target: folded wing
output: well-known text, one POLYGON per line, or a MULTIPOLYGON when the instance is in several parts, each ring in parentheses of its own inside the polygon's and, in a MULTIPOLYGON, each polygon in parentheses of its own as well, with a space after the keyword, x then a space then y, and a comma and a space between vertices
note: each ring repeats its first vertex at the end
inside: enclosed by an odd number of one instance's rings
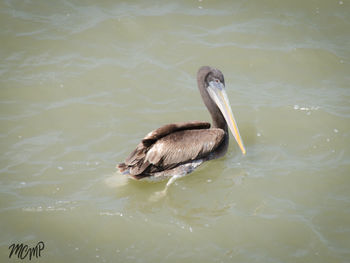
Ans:
POLYGON ((219 146, 224 137, 224 130, 215 128, 209 129, 210 124, 206 122, 189 122, 185 123, 168 124, 157 129, 148 134, 130 155, 125 162, 118 165, 119 170, 132 176, 138 179, 143 177, 148 176, 152 173, 163 171, 191 161, 196 159, 205 158, 219 146))

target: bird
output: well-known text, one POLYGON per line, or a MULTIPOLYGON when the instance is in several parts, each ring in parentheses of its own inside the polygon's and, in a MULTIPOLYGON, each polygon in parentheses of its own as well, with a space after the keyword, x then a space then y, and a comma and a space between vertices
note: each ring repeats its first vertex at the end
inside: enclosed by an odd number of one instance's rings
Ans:
POLYGON ((170 185, 176 180, 192 172, 204 162, 214 159, 222 157, 227 151, 229 143, 229 128, 244 156, 246 154, 246 150, 239 132, 228 98, 225 88, 225 82, 223 73, 218 69, 208 66, 203 66, 199 68, 197 75, 197 82, 198 88, 204 103, 210 113, 212 120, 212 125, 208 122, 200 121, 196 121, 173 123, 165 125, 147 134, 125 160, 125 161, 117 165, 120 173, 136 180, 147 180, 156 181, 170 178, 165 189, 161 192, 165 193, 170 185))

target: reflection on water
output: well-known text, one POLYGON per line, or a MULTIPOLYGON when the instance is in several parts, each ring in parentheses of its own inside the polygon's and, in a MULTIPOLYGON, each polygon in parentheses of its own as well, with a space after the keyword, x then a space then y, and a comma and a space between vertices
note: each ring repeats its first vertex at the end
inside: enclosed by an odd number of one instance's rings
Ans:
POLYGON ((349 45, 350 8, 347 1, 230 1, 131 2, 125 3, 87 1, 78 3, 69 0, 61 2, 4 0, 1 4, 0 124, 1 162, 1 259, 8 259, 8 245, 22 243, 34 246, 41 240, 46 244, 40 260, 46 261, 151 262, 165 261, 174 262, 346 262, 350 260, 349 245, 350 241, 349 178, 350 164, 349 45), (164 189, 165 183, 125 182, 115 174, 115 165, 124 159, 144 135, 163 124, 180 121, 210 119, 197 90, 195 75, 201 65, 217 66, 225 74, 227 90, 248 153, 244 157, 233 142, 224 158, 206 163, 191 175, 176 182, 159 202, 150 202, 149 198, 156 192, 164 189))

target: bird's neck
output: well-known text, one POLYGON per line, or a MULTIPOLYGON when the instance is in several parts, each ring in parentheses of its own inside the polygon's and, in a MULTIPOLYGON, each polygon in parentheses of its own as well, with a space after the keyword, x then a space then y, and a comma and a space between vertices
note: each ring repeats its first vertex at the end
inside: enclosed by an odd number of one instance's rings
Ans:
POLYGON ((205 83, 204 76, 207 74, 204 74, 197 77, 197 79, 198 87, 204 103, 206 106, 212 118, 212 127, 215 128, 219 128, 224 130, 227 138, 228 140, 228 127, 226 121, 223 116, 220 110, 213 100, 210 97, 205 87, 205 83))
POLYGON ((221 157, 226 154, 228 147, 229 143, 229 139, 228 126, 224 118, 221 113, 221 112, 216 113, 212 113, 210 109, 209 111, 212 117, 212 127, 215 128, 219 128, 225 131, 225 133, 223 141, 219 147, 215 150, 215 158, 217 158, 221 157))
POLYGON ((219 128, 224 130, 227 135, 228 135, 228 127, 226 121, 223 116, 221 112, 218 109, 214 112, 213 113, 210 109, 209 111, 211 115, 212 119, 212 127, 215 128, 219 128))

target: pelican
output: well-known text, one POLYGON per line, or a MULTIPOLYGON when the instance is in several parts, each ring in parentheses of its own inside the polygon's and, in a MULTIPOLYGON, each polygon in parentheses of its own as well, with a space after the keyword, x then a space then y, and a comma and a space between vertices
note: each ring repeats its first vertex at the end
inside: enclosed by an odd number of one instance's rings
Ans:
POLYGON ((158 180, 170 178, 164 191, 177 179, 186 175, 193 171, 204 162, 221 157, 227 152, 229 141, 228 126, 244 155, 246 151, 226 94, 224 76, 220 70, 207 66, 203 66, 198 70, 197 77, 197 82, 200 93, 205 104, 212 118, 212 128, 209 122, 196 121, 167 124, 147 134, 137 146, 135 150, 128 156, 124 162, 117 165, 119 172, 137 180, 158 180))

